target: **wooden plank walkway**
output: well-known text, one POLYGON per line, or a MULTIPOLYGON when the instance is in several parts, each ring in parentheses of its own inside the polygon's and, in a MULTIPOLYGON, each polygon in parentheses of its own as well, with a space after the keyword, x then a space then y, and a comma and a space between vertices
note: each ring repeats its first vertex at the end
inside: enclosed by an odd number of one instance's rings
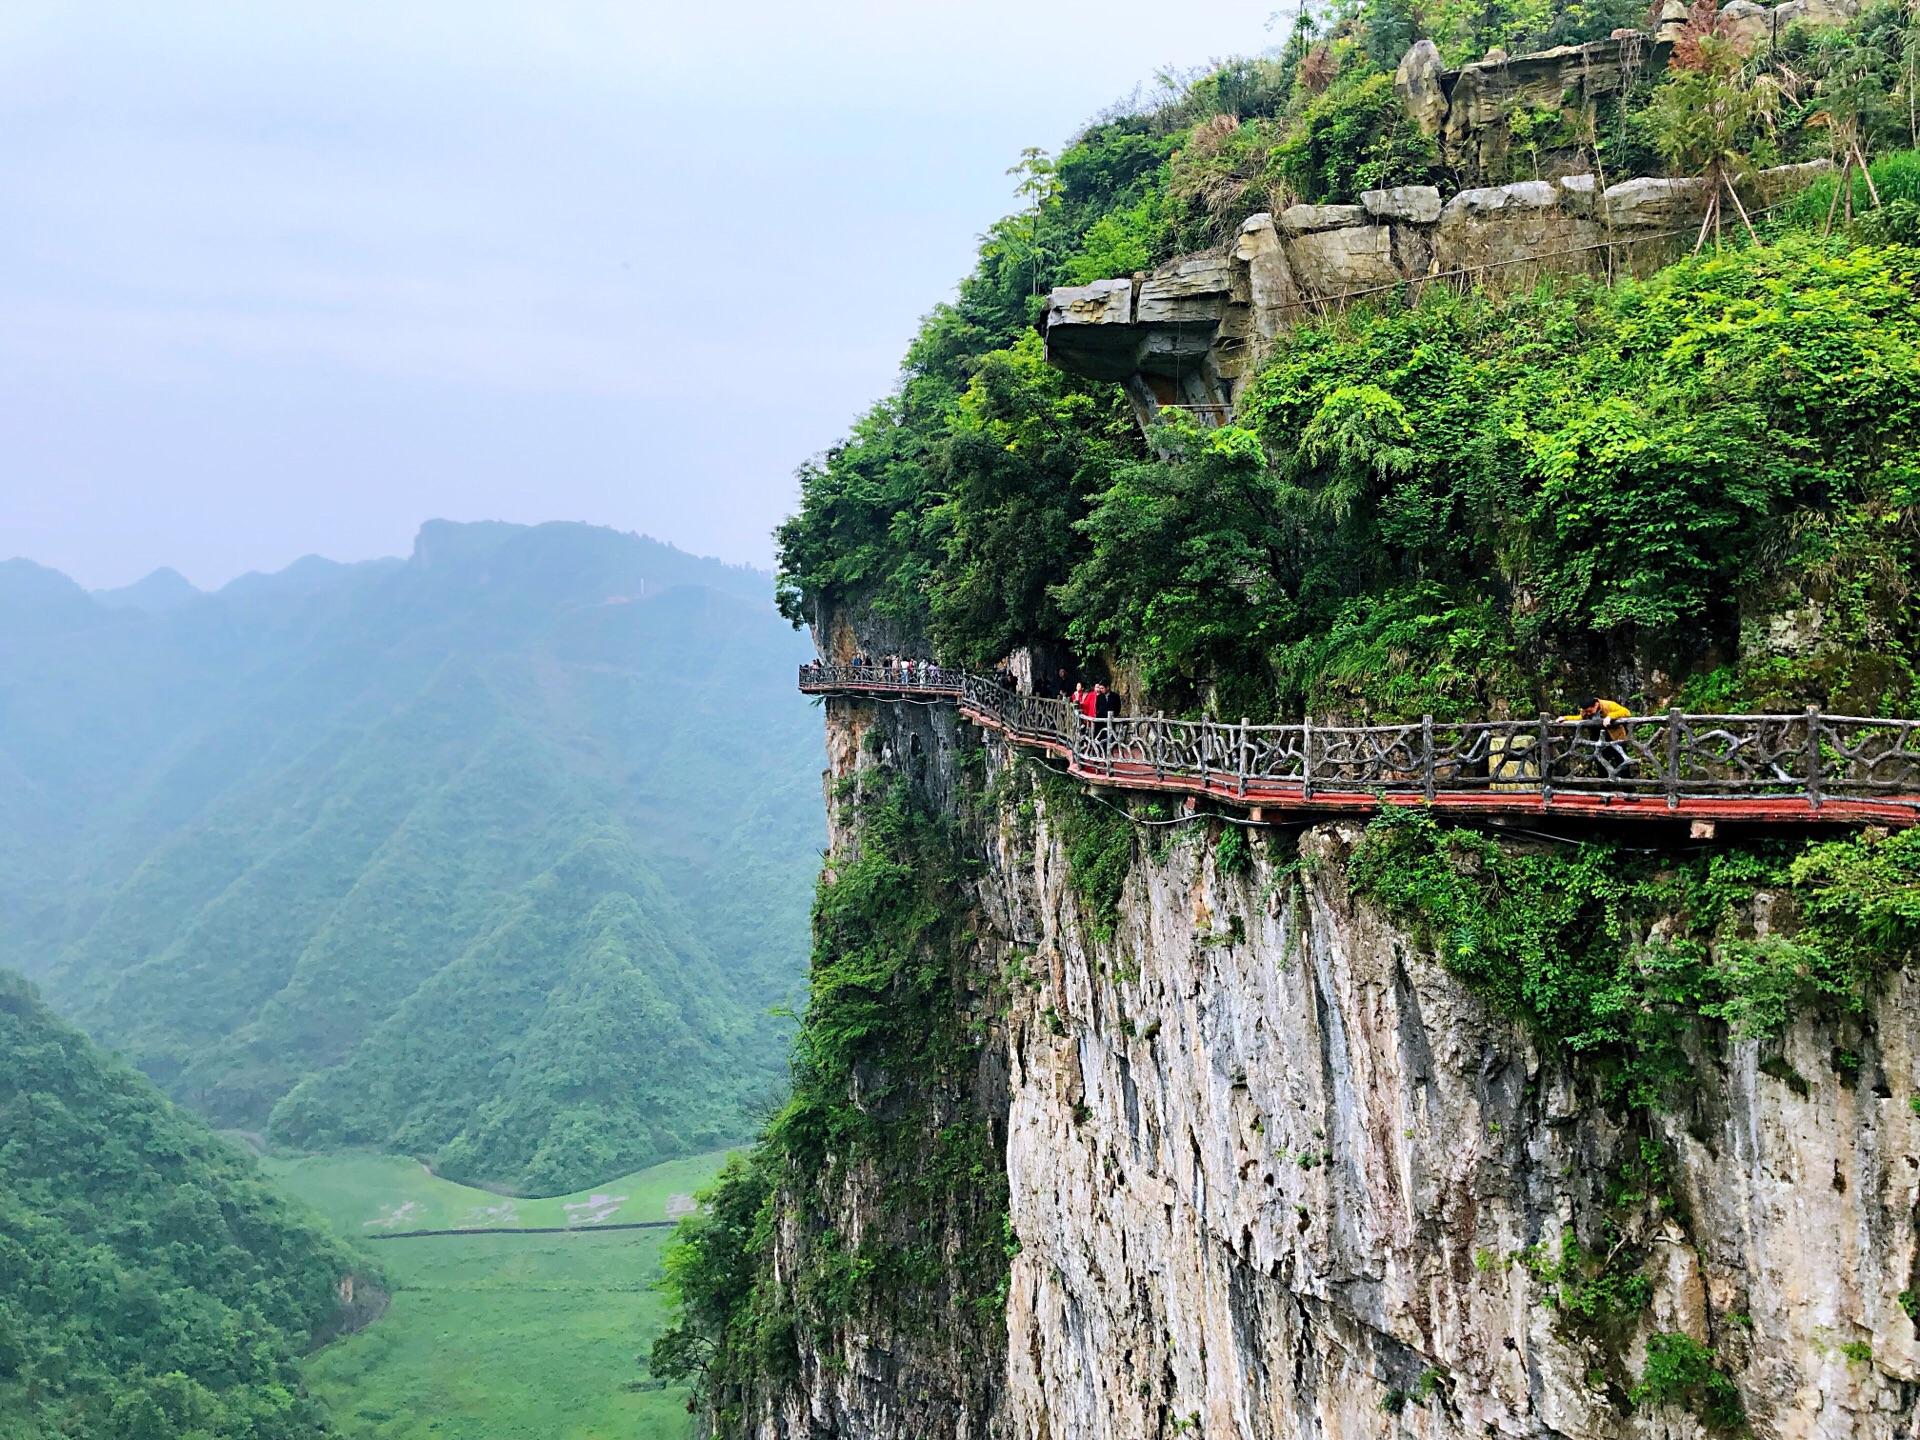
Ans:
POLYGON ((1370 814, 1385 806, 1427 805, 1466 816, 1578 817, 1589 820, 1729 821, 1768 824, 1913 824, 1920 819, 1920 721, 1827 715, 1815 709, 1793 714, 1705 715, 1672 711, 1605 724, 1537 718, 1475 722, 1419 721, 1382 726, 1268 725, 1131 716, 1088 720, 1063 700, 1027 696, 968 672, 923 665, 903 668, 803 665, 799 679, 803 693, 922 703, 953 702, 968 719, 1024 748, 1061 760, 1068 773, 1092 785, 1209 799, 1264 819, 1290 814, 1370 814))

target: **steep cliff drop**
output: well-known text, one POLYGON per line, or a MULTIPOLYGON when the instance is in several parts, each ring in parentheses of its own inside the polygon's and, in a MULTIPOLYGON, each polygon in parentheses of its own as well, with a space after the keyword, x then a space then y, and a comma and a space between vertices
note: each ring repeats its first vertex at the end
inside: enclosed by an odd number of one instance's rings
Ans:
MULTIPOLYGON (((898 1226, 899 1175, 851 1169, 817 1206, 789 1195, 768 1259, 800 1311, 824 1322, 798 1342, 798 1372, 739 1414, 760 1435, 1255 1436, 1688 1434, 1713 1427, 1829 1437, 1910 1433, 1918 1359, 1910 1322, 1920 1124, 1909 1101, 1915 1067, 1913 982, 1896 974, 1865 1015, 1794 1022, 1765 1040, 1676 1039, 1692 1078, 1682 1105, 1637 1107, 1576 1051, 1544 1049, 1441 962, 1416 916, 1356 887, 1355 851, 1386 843, 1350 823, 1242 830, 1221 821, 1142 828, 996 744, 978 750, 945 712, 835 699, 828 708, 837 872, 861 851, 851 814, 880 792, 947 825, 954 855, 973 861, 952 917, 968 929, 948 958, 973 1048, 914 1102, 971 1112, 1004 1147, 959 1187, 980 1201, 970 1214, 922 1218, 936 1253, 990 1265, 999 1186, 1006 1202, 1005 1350, 994 1323, 948 1328, 935 1295, 902 1275, 891 1288, 846 1288, 828 1309, 793 1278, 818 1265, 819 1220, 851 1256, 898 1226)), ((1779 897, 1749 891, 1741 924, 1763 928, 1779 897)), ((993 1276, 944 1272, 991 1303, 993 1276)), ((1521 864, 1552 841, 1508 844, 1521 864)), ((1675 930, 1683 905, 1647 922, 1675 930)))
MULTIPOLYGON (((1219 735, 1384 723, 1426 740, 1369 775, 1407 796, 1438 727, 1498 732, 1509 764, 1524 720, 1615 694, 1638 716, 1726 718, 1724 753, 1687 779, 1665 750, 1672 817, 1550 813, 1551 751, 1518 762, 1540 812, 1501 820, 1412 803, 1336 818, 1159 793, 972 726, 952 696, 827 693, 830 835, 791 1099, 677 1248, 680 1321, 655 1350, 655 1372, 693 1376, 716 1433, 773 1440, 1242 1440, 1914 1436, 1920 1391, 1920 1013, 1920 831, 1829 814, 1796 831, 1678 815, 1682 786, 1762 792, 1844 762, 1903 804, 1917 768, 1903 741, 1884 775, 1817 715, 1880 723, 1920 714, 1920 479, 1920 157, 1876 157, 1877 198, 1788 142, 1739 176, 1759 224, 1708 250, 1725 173, 1658 174, 1615 142, 1754 94, 1754 47, 1784 16, 1667 4, 1656 30, 1458 66, 1387 43, 1391 6, 1371 6, 1271 60, 1223 66, 1156 111, 1102 121, 1027 178, 1042 198, 993 234, 955 302, 928 317, 900 387, 803 479, 802 511, 781 530, 783 605, 833 666, 890 654, 1013 676, 1024 690, 1097 677, 1136 715, 1213 716, 1219 735), (1800 758, 1757 770, 1741 735, 1798 724, 1800 758)), ((1822 51, 1879 63, 1920 31, 1882 7, 1822 51)))

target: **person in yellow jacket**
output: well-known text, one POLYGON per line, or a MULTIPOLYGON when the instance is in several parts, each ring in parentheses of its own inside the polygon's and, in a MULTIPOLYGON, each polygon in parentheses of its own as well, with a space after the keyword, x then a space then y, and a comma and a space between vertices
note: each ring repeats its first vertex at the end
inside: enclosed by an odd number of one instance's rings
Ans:
POLYGON ((1596 695, 1577 712, 1559 717, 1563 722, 1577 722, 1594 725, 1601 737, 1595 741, 1595 756, 1609 778, 1619 778, 1628 772, 1631 760, 1624 746, 1628 733, 1627 727, 1619 722, 1630 717, 1631 711, 1627 707, 1612 699, 1596 695))
POLYGON ((1609 698, 1595 696, 1588 704, 1575 713, 1560 716, 1561 721, 1599 721, 1604 725, 1606 738, 1615 742, 1625 740, 1627 733, 1625 726, 1613 723, 1630 717, 1632 712, 1625 706, 1609 698))

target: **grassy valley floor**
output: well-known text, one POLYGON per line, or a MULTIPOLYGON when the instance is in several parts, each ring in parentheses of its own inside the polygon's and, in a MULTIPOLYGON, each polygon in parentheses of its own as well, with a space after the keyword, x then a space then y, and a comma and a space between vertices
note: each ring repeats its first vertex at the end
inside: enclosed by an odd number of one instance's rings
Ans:
POLYGON ((677 1440, 690 1430, 684 1390, 653 1387, 635 1356, 644 1355, 663 1319, 663 1301, 653 1288, 669 1229, 594 1231, 594 1225, 663 1220, 680 1211, 720 1166, 721 1152, 657 1166, 574 1195, 535 1200, 513 1199, 438 1179, 413 1160, 372 1154, 265 1160, 274 1179, 329 1218, 342 1235, 362 1237, 396 1230, 571 1225, 576 1233, 447 1235, 398 1239, 372 1246, 394 1290, 391 1309, 369 1329, 330 1346, 305 1363, 307 1383, 328 1404, 343 1434, 357 1440, 677 1440))
POLYGON ((331 1221, 342 1238, 374 1237, 386 1232, 431 1229, 512 1228, 617 1224, 676 1219, 691 1208, 693 1192, 706 1185, 724 1160, 726 1152, 718 1151, 654 1166, 566 1196, 532 1199, 506 1196, 436 1177, 417 1160, 390 1155, 348 1154, 262 1159, 266 1172, 331 1221))

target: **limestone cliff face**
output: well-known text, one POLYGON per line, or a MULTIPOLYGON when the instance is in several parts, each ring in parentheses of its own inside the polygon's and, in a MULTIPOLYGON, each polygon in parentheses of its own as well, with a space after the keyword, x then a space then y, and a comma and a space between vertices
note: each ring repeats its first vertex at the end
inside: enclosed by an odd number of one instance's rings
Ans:
MULTIPOLYGON (((741 1417, 748 1431, 771 1440, 824 1440, 828 1437, 910 1437, 914 1440, 968 1440, 993 1434, 1004 1386, 1006 1329, 998 1306, 980 1306, 977 1251, 1004 1254, 1007 1091, 1003 1029, 990 1021, 989 983, 1006 961, 995 920, 979 912, 989 890, 956 898, 955 909, 977 940, 957 946, 952 1003, 959 1015, 977 1018, 983 1038, 972 1066, 946 1084, 926 1076, 909 1077, 909 1099, 887 1094, 886 1076, 857 1074, 853 1106, 903 1128, 902 1169, 950 1126, 983 1125, 988 1155, 966 1184, 942 1196, 936 1207, 901 1203, 902 1177, 874 1158, 831 1166, 825 1176, 792 1176, 781 1193, 770 1257, 774 1284, 793 1304, 797 1343, 792 1374, 770 1374, 741 1417), (937 1254, 936 1282, 835 1304, 810 1300, 805 1277, 862 1248, 903 1249, 924 1245, 937 1254)), ((827 709, 829 875, 858 855, 862 838, 841 801, 862 782, 881 786, 897 775, 937 814, 967 816, 959 758, 964 730, 951 706, 880 705, 834 700, 827 709)))
MULTIPOLYGON (((1250 865, 1223 875, 1205 823, 1142 837, 1110 937, 1099 939, 1071 885, 1060 818, 988 747, 1001 805, 953 808, 978 859, 974 977, 983 996, 995 972, 1017 974, 980 1013, 987 1038, 968 1102, 996 1111, 1016 1239, 1000 1348, 991 1357, 938 1339, 941 1297, 903 1297, 889 1312, 850 1317, 825 1348, 802 1347, 801 1378, 758 1416, 762 1436, 1066 1437, 1691 1436, 1702 1426, 1677 1404, 1623 1404, 1654 1331, 1682 1331, 1715 1348, 1739 1386, 1753 1432, 1766 1438, 1915 1435, 1920 1349, 1900 1297, 1915 1288, 1920 1121, 1913 1112, 1920 985, 1896 976, 1864 1025, 1805 1021, 1774 1045, 1704 1043, 1688 1103, 1656 1120, 1674 1202, 1655 1220, 1623 1218, 1618 1188, 1640 1149, 1596 1101, 1571 1056, 1539 1053, 1347 883, 1353 826, 1252 832, 1250 865), (1517 1257, 1557 1253, 1562 1236, 1600 1244, 1630 1244, 1652 1282, 1651 1304, 1603 1342, 1543 1302, 1548 1288, 1517 1257)), ((899 766, 937 803, 955 804, 950 714, 832 701, 828 710, 834 771, 899 766)), ((836 1198, 848 1226, 868 1220, 857 1182, 836 1198)), ((802 1238, 785 1235, 775 1263, 792 1264, 802 1238)))
POLYGON ((1829 1437, 1912 1434, 1920 1349, 1897 1297, 1912 1284, 1920 1125, 1910 1110, 1918 991, 1904 976, 1886 997, 1867 1041, 1810 1023, 1791 1031, 1778 1057, 1807 1080, 1806 1095, 1762 1070, 1755 1045, 1701 1055, 1694 1103, 1659 1122, 1685 1226, 1669 1221, 1643 1237, 1655 1294, 1637 1329, 1612 1348, 1584 1338, 1541 1302, 1541 1285, 1511 1257, 1572 1232, 1592 1244, 1631 1148, 1562 1056, 1538 1054, 1380 914, 1350 897, 1345 871, 1355 828, 1330 825, 1257 842, 1248 874, 1224 878, 1196 843, 1136 863, 1112 942, 1094 943, 1065 889, 1055 844, 1009 874, 1038 933, 1049 986, 1012 1024, 1009 1151, 1014 1226, 1022 1242, 1011 1291, 1007 1434, 1159 1436, 1184 1416, 1209 1436, 1690 1435, 1696 1422, 1669 1406, 1622 1413, 1607 1391, 1639 1372, 1647 1333, 1683 1330, 1729 1357, 1757 1435, 1829 1437), (1856 1080, 1835 1076, 1832 1051, 1866 1045, 1856 1080), (1848 1344, 1871 1346, 1871 1361, 1847 1359, 1848 1344), (1062 1022, 1053 1028, 1030 1012, 1050 1005, 1062 1022))

